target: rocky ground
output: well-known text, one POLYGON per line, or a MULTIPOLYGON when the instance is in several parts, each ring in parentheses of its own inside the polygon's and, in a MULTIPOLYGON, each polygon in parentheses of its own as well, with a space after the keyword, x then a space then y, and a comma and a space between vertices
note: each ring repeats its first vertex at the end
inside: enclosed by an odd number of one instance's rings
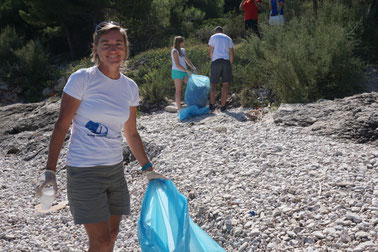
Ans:
MULTIPOLYGON (((138 128, 155 168, 168 176, 188 199, 190 217, 227 251, 378 251, 378 178, 377 109, 378 93, 371 93, 331 102, 326 101, 305 105, 284 105, 276 111, 266 110, 262 120, 250 121, 247 115, 248 109, 236 108, 223 113, 219 112, 178 122, 176 114, 161 111, 156 113, 143 115, 138 119, 138 128), (354 116, 357 124, 345 123, 354 116), (359 110, 353 114, 353 106, 358 106, 359 110), (334 105, 334 110, 325 110, 334 105)), ((39 202, 33 192, 46 162, 47 146, 58 111, 59 101, 33 104, 17 104, 0 108, 0 182, 1 186, 0 203, 0 251, 83 251, 87 249, 87 239, 83 227, 74 225, 68 206, 56 212, 44 214, 36 212, 35 207, 39 202)), ((121 231, 114 251, 140 251, 137 235, 137 224, 142 198, 147 185, 125 143, 124 147, 125 173, 131 195, 132 213, 122 221, 121 231)), ((66 200, 66 172, 64 166, 66 143, 58 167, 57 173, 59 192, 56 203, 66 200)))

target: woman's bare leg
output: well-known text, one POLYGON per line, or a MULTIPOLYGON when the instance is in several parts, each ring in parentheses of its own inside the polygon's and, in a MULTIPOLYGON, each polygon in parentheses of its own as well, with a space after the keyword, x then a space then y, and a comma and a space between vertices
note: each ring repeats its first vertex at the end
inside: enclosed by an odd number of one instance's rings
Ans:
POLYGON ((118 234, 119 229, 119 225, 123 215, 112 215, 108 221, 96 223, 84 224, 85 229, 88 235, 89 241, 89 252, 112 252, 113 250, 114 244, 118 234))
POLYGON ((176 89, 175 98, 176 104, 179 111, 181 108, 181 98, 182 88, 183 80, 181 79, 174 79, 175 89, 176 89))

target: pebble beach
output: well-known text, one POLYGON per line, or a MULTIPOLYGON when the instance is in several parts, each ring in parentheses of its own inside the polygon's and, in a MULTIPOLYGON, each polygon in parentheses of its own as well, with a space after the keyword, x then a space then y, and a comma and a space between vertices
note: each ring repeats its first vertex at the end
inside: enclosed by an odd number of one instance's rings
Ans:
MULTIPOLYGON (((360 144, 310 134, 301 127, 288 127, 278 126, 273 123, 272 112, 267 112, 261 120, 251 122, 246 116, 246 108, 232 108, 223 113, 219 112, 195 117, 179 122, 176 114, 163 111, 140 115, 137 122, 142 140, 154 150, 150 157, 155 169, 171 179, 181 193, 187 197, 190 218, 227 251, 348 251, 353 252, 378 251, 378 147, 372 144, 360 144)), ((34 193, 48 156, 42 153, 38 157, 28 161, 19 156, 0 154, 1 184, 0 205, 0 251, 87 251, 88 243, 84 227, 74 224, 68 205, 54 212, 42 213, 35 210, 40 201, 34 193)), ((131 197, 131 216, 124 217, 114 251, 141 251, 138 243, 137 224, 142 200, 147 183, 136 160, 125 164, 125 175, 131 197)), ((59 192, 54 204, 66 201, 66 172, 64 166, 67 144, 62 151, 57 174, 59 192)))

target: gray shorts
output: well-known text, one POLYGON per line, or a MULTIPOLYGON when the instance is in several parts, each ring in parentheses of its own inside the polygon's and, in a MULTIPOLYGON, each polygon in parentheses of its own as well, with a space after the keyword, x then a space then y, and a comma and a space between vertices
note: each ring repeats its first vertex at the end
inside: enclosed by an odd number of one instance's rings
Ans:
POLYGON ((70 208, 75 224, 86 224, 107 221, 111 215, 130 215, 130 198, 128 189, 124 174, 124 168, 122 162, 118 164, 109 166, 83 167, 77 167, 67 166, 67 192, 70 208))
POLYGON ((210 82, 213 84, 217 84, 219 80, 220 76, 222 78, 222 82, 228 82, 228 83, 232 82, 232 69, 230 61, 225 59, 217 59, 211 63, 210 82))

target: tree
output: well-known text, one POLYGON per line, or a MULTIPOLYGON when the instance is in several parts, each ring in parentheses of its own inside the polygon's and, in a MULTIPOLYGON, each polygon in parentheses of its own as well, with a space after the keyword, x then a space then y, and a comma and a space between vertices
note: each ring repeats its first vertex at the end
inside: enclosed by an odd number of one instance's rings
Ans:
POLYGON ((44 35, 50 38, 56 36, 65 38, 67 42, 71 58, 79 57, 87 54, 89 49, 89 43, 91 39, 91 35, 96 24, 99 20, 103 20, 105 8, 109 5, 107 1, 103 0, 82 0, 78 1, 72 0, 67 0, 63 1, 57 0, 24 0, 24 2, 27 7, 27 11, 21 10, 19 12, 20 16, 29 24, 40 29, 44 35))
POLYGON ((317 0, 313 0, 313 6, 315 17, 317 16, 318 4, 317 0))

